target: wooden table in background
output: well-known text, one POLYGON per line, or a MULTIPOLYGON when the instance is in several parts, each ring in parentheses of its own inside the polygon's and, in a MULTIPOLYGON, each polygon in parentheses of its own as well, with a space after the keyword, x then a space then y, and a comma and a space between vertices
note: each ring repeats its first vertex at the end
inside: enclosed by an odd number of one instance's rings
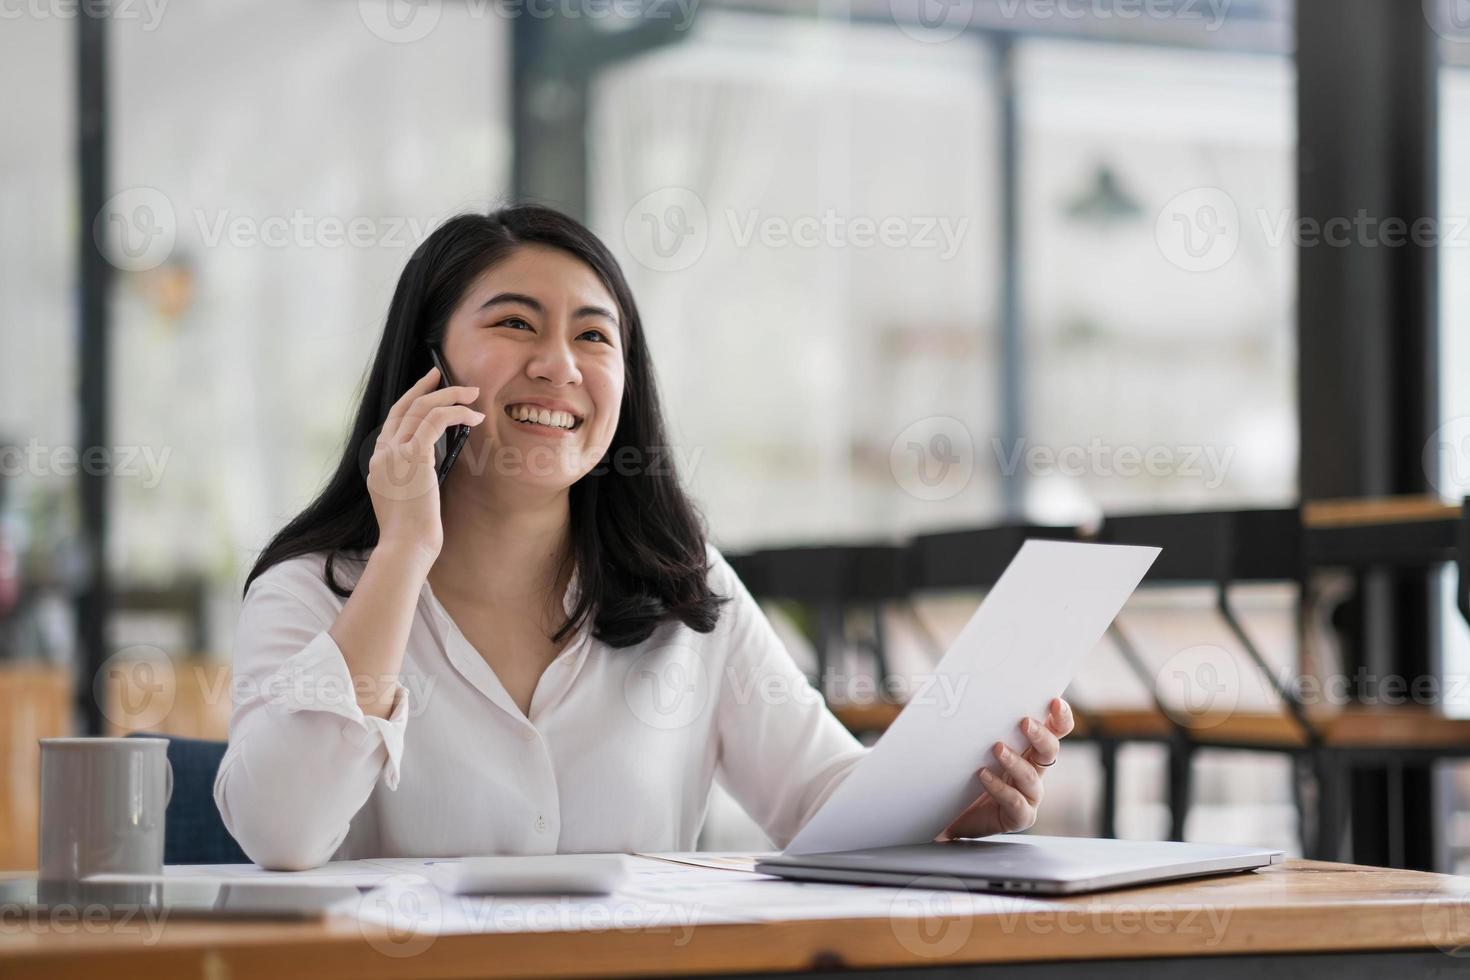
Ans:
POLYGON ((1438 497, 1422 495, 1403 495, 1390 497, 1325 499, 1302 502, 1302 525, 1311 528, 1354 527, 1400 523, 1415 523, 1456 520, 1460 517, 1461 505, 1446 503, 1438 497))
POLYGON ((71 735, 73 688, 70 669, 44 663, 13 662, 0 665, 0 868, 34 868, 36 863, 39 801, 39 739, 71 735))
POLYGON ((985 977, 1086 977, 1186 976, 1194 980, 1254 973, 1261 976, 1404 977, 1470 973, 1470 878, 1307 861, 1293 861, 1260 871, 1043 901, 1035 911, 978 915, 812 920, 654 929, 399 937, 347 919, 300 923, 165 921, 155 933, 139 922, 125 935, 98 925, 61 930, 19 920, 13 911, 0 920, 0 976, 7 978, 255 978, 556 977, 871 972, 888 977, 944 966, 927 976, 956 976, 984 963, 985 977))

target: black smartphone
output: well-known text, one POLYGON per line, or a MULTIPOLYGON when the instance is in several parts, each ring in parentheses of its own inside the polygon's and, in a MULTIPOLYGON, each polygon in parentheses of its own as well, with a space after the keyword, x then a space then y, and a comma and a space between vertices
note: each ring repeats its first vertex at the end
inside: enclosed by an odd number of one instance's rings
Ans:
MULTIPOLYGON (((456 424, 448 427, 442 440, 436 443, 436 468, 438 483, 441 485, 463 448, 470 432, 470 426, 456 424)), ((440 389, 456 384, 448 370, 443 357, 437 347, 430 345, 429 352, 434 365, 438 368, 440 375, 440 389)))

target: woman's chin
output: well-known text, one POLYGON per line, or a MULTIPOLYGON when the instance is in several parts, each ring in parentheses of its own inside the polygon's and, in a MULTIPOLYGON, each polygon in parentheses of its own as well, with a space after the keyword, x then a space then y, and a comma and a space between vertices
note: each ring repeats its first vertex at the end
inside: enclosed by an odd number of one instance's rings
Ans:
POLYGON ((508 480, 510 485, 526 493, 539 495, 560 493, 568 490, 581 476, 576 473, 557 473, 553 474, 523 475, 508 480))
POLYGON ((573 441, 564 445, 552 447, 543 443, 524 446, 514 444, 503 446, 496 462, 495 478, 507 486, 523 489, 528 492, 543 493, 563 491, 567 489, 584 475, 588 467, 582 466, 579 448, 573 441))
POLYGON ((493 481, 497 488, 504 486, 541 494, 566 490, 598 467, 607 452, 607 446, 600 440, 589 440, 589 433, 569 432, 550 438, 538 433, 525 433, 521 427, 508 422, 503 426, 498 426, 476 445, 475 439, 467 446, 458 465, 467 469, 479 480, 493 481))

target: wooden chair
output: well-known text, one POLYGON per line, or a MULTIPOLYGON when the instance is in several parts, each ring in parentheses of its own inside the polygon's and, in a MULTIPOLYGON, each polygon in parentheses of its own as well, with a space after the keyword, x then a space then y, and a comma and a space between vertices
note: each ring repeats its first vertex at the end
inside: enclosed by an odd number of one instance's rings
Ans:
MULTIPOLYGON (((165 864, 230 864, 251 863, 249 859, 226 828, 213 797, 213 785, 227 748, 227 742, 183 737, 168 737, 167 755, 173 775, 173 790, 165 813, 165 864)), ((127 737, 157 737, 151 732, 137 732, 127 737)))
MULTIPOLYGON (((1304 561, 1312 569, 1335 568, 1356 571, 1371 568, 1425 571, 1452 563, 1458 571, 1457 605, 1462 616, 1470 623, 1470 497, 1454 506, 1433 497, 1403 496, 1371 499, 1314 501, 1302 507, 1304 561)), ((1323 750, 1320 758, 1319 857, 1336 861, 1346 853, 1347 808, 1344 799, 1351 769, 1361 765, 1383 766, 1388 778, 1389 864, 1402 865, 1404 821, 1401 787, 1405 767, 1424 767, 1446 758, 1470 759, 1470 719, 1445 717, 1433 703, 1382 707, 1351 707, 1321 722, 1323 750)))
MULTIPOLYGON (((1322 860, 1341 860, 1347 813, 1343 800, 1347 775, 1355 765, 1383 765, 1401 780, 1404 765, 1425 765, 1442 758, 1470 756, 1470 720, 1448 718, 1430 706, 1303 705, 1290 685, 1284 685, 1236 614, 1230 599, 1231 587, 1241 582, 1296 581, 1301 596, 1292 665, 1298 665, 1312 598, 1306 582, 1309 570, 1325 566, 1363 564, 1426 567, 1438 562, 1458 561, 1461 571, 1461 603, 1470 610, 1465 570, 1470 550, 1470 519, 1444 506, 1405 505, 1379 510, 1364 501, 1312 509, 1114 517, 1104 521, 1102 539, 1119 543, 1156 544, 1165 548, 1145 584, 1212 583, 1217 609, 1258 678, 1275 693, 1280 709, 1267 711, 1235 708, 1190 713, 1159 699, 1158 706, 1171 728, 1169 791, 1172 836, 1181 840, 1189 808, 1193 756, 1200 749, 1276 752, 1292 757, 1298 777, 1293 783, 1304 853, 1322 860), (1306 804, 1303 782, 1312 788, 1312 806, 1306 804)), ((1120 623, 1112 631, 1141 680, 1158 691, 1153 677, 1120 623)), ((1390 847, 1402 854, 1402 839, 1390 847)))
MULTIPOLYGON (((1104 543, 1159 546, 1162 550, 1140 588, 1205 586, 1213 590, 1213 614, 1245 656, 1247 673, 1263 685, 1281 707, 1273 710, 1250 709, 1231 703, 1222 710, 1209 698, 1202 704, 1180 704, 1160 690, 1157 665, 1150 664, 1125 624, 1126 612, 1111 625, 1108 633, 1154 704, 1157 725, 1168 748, 1169 838, 1182 841, 1191 800, 1194 753, 1201 748, 1251 748, 1281 751, 1316 745, 1317 735, 1302 706, 1242 623, 1232 602, 1231 586, 1244 582, 1301 583, 1300 522, 1296 509, 1117 515, 1105 517, 1098 539, 1104 543)), ((1292 785, 1300 814, 1302 805, 1296 780, 1292 785)), ((1305 825, 1299 828, 1306 840, 1305 825)))
POLYGON ((867 653, 874 662, 874 675, 881 689, 885 691, 889 670, 883 613, 885 604, 904 599, 904 549, 887 543, 859 544, 773 549, 726 556, 732 567, 755 598, 764 601, 780 601, 798 604, 805 613, 797 618, 817 654, 814 686, 825 695, 830 695, 827 684, 834 661, 841 652, 853 648, 867 653), (850 630, 850 614, 859 610, 871 625, 865 636, 855 637, 850 630))

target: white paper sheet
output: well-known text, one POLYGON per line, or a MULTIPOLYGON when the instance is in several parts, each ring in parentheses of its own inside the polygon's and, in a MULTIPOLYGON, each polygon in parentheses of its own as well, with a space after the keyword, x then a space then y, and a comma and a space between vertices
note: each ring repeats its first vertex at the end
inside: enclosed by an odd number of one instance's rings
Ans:
POLYGON ((995 766, 994 743, 1003 741, 1019 753, 1030 746, 1018 726, 1023 717, 1044 718, 1051 698, 1060 695, 1159 553, 1159 548, 1027 540, 936 668, 936 682, 921 699, 913 698, 879 740, 786 847, 790 855, 929 842, 985 791, 976 773, 983 766, 995 766))
POLYGON ((630 886, 647 896, 765 920, 859 917, 904 917, 1010 911, 1021 911, 1038 906, 1036 901, 1009 896, 930 889, 789 881, 769 875, 739 870, 766 855, 704 852, 669 852, 644 856, 670 863, 675 870, 661 875, 648 871, 630 886))
POLYGON ((101 874, 89 876, 89 880, 103 882, 191 880, 206 880, 220 884, 268 882, 273 885, 341 885, 370 888, 397 877, 407 875, 424 877, 428 865, 438 862, 456 860, 452 858, 434 859, 373 859, 329 862, 316 869, 301 871, 276 871, 263 869, 254 864, 227 864, 171 865, 165 867, 163 876, 141 875, 101 874))
MULTIPOLYGON (((629 885, 610 896, 459 896, 442 893, 427 882, 396 880, 365 894, 359 901, 339 907, 340 912, 387 928, 403 943, 419 937, 453 933, 638 930, 671 932, 678 941, 698 925, 829 918, 873 918, 897 921, 933 916, 1023 912, 1047 906, 1041 900, 927 889, 793 882, 722 866, 709 867, 633 855, 629 885)), ((745 855, 703 855, 716 862, 745 855)))
POLYGON ((758 921, 748 912, 687 900, 688 891, 704 884, 725 885, 735 880, 763 880, 766 876, 736 871, 709 869, 629 855, 630 880, 627 886, 608 896, 460 896, 441 891, 427 880, 406 877, 393 879, 363 895, 360 900, 338 906, 337 912, 386 927, 396 936, 421 936, 454 933, 641 930, 668 931, 682 936, 698 924, 758 921))
POLYGON ((445 893, 426 883, 384 885, 337 909, 361 922, 385 926, 394 936, 407 937, 462 933, 665 931, 684 936, 697 925, 757 921, 749 915, 684 903, 663 901, 629 891, 601 897, 571 896, 464 896, 445 893))
POLYGON ((640 852, 639 856, 708 868, 739 871, 752 872, 756 862, 765 857, 773 856, 779 852, 767 852, 752 854, 733 852, 656 852, 644 853, 640 852))

